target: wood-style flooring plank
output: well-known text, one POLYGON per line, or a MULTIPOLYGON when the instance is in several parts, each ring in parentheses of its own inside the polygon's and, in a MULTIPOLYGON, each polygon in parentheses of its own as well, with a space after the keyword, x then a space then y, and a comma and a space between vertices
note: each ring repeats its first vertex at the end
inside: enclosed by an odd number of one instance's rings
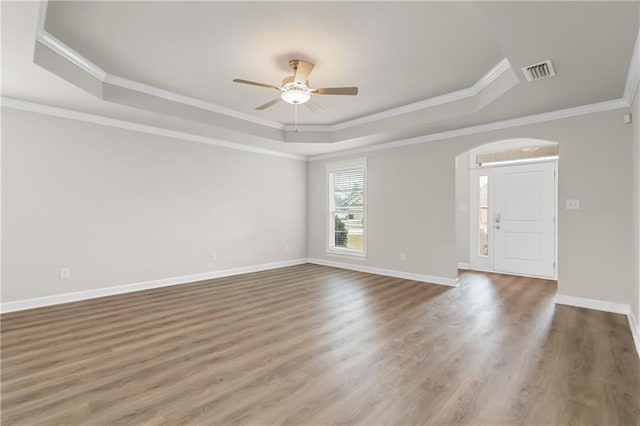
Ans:
POLYGON ((459 287, 453 288, 308 264, 1 315, 1 417, 2 425, 68 424, 73 425, 151 424, 180 425, 203 424, 266 425, 284 424, 441 425, 553 425, 557 424, 640 425, 640 364, 625 316, 554 304, 556 282, 504 275, 462 272, 459 287))

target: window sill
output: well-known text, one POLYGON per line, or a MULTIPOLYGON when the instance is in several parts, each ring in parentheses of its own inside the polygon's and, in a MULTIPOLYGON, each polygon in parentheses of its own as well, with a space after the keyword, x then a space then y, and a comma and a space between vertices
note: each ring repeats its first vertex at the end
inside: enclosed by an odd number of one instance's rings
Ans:
POLYGON ((348 259, 366 261, 366 254, 362 253, 354 253, 339 251, 332 251, 328 250, 327 249, 326 254, 328 257, 332 257, 348 259))

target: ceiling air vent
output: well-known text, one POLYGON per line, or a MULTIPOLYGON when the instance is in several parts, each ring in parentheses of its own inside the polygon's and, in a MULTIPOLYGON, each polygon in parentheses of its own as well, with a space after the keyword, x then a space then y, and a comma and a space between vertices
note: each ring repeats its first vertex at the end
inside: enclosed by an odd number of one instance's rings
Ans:
POLYGON ((554 76, 555 72, 551 60, 546 61, 535 64, 522 68, 522 71, 526 78, 529 82, 545 78, 554 76))

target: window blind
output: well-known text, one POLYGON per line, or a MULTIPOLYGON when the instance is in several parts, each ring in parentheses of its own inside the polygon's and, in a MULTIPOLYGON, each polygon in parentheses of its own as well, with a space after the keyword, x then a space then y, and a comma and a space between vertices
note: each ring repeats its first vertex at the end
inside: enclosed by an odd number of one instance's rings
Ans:
POLYGON ((364 252, 364 217, 365 195, 365 169, 361 167, 331 172, 332 192, 330 196, 332 203, 330 217, 331 224, 330 248, 355 252, 364 252))

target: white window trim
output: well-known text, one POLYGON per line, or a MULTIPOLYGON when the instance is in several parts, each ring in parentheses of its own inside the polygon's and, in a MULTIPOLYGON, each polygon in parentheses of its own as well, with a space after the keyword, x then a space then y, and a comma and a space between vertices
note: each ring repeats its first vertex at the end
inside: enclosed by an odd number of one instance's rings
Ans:
POLYGON ((325 164, 325 181, 326 185, 325 194, 325 236, 326 242, 325 246, 327 256, 361 260, 366 260, 368 236, 367 228, 368 216, 367 210, 368 200, 367 163, 367 156, 359 158, 328 163, 325 164), (331 189, 331 173, 344 170, 349 170, 354 168, 363 168, 364 172, 364 202, 363 213, 364 217, 363 224, 363 249, 361 252, 350 249, 331 247, 330 242, 333 229, 331 213, 330 207, 332 202, 331 198, 332 194, 331 189))

